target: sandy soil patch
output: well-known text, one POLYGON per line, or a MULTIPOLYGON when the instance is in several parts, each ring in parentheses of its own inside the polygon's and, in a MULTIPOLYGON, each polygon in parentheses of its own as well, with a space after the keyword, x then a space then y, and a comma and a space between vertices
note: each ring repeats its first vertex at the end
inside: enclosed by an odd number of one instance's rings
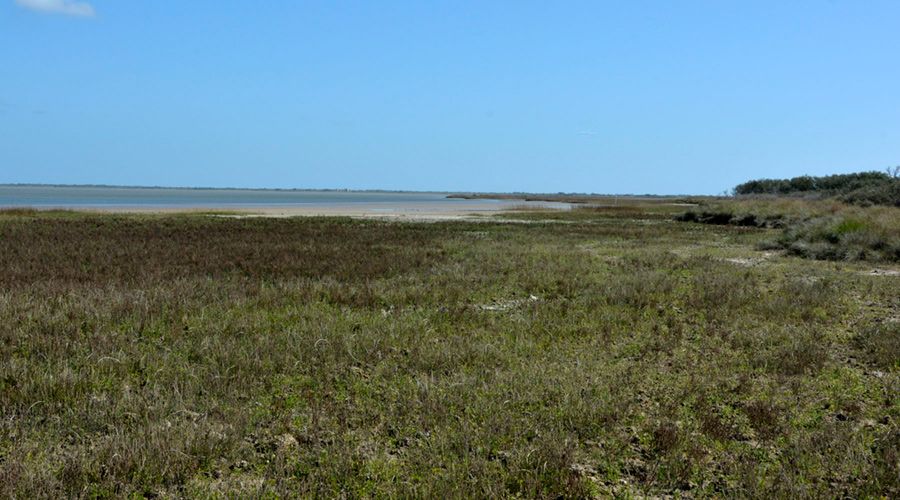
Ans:
POLYGON ((747 266, 753 266, 762 265, 777 254, 774 252, 764 252, 760 258, 747 257, 743 258, 723 258, 720 260, 727 262, 733 263, 738 265, 747 266))
POLYGON ((900 276, 900 270, 892 269, 894 270, 880 269, 875 269, 870 272, 866 274, 876 276, 900 276))
POLYGON ((435 222, 451 220, 484 220, 484 216, 492 216, 511 209, 531 205, 543 208, 569 208, 568 204, 559 203, 529 202, 522 200, 502 200, 467 203, 465 206, 432 204, 398 204, 346 205, 295 207, 269 206, 248 207, 244 206, 189 207, 105 207, 73 208, 78 211, 103 213, 142 214, 206 214, 227 217, 279 217, 344 216, 359 218, 371 218, 389 220, 424 222, 435 222))

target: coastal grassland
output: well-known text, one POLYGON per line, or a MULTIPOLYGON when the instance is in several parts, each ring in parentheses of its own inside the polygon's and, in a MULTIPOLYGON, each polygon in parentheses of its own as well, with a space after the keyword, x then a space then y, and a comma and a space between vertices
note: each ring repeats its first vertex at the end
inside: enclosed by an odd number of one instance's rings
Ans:
POLYGON ((542 209, 536 209, 532 206, 524 205, 494 216, 495 218, 537 221, 594 222, 604 221, 609 222, 616 219, 627 221, 643 221, 669 219, 676 215, 684 213, 686 208, 692 208, 700 205, 697 201, 680 199, 624 197, 620 199, 606 196, 587 199, 569 205, 569 209, 546 207, 542 209))
POLYGON ((761 248, 782 249, 794 255, 815 259, 843 261, 852 260, 876 262, 900 262, 900 206, 860 206, 847 204, 835 199, 810 200, 788 199, 769 200, 720 200, 705 203, 675 217, 682 221, 760 227, 775 227, 784 229, 777 236, 761 244, 761 248))
POLYGON ((754 248, 779 232, 761 228, 677 223, 649 212, 586 210, 532 216, 536 220, 405 223, 337 218, 236 218, 20 212, 0 213, 0 498, 632 498, 669 496, 684 498, 880 498, 900 495, 897 464, 900 459, 900 342, 900 279, 855 263, 816 261, 754 248))

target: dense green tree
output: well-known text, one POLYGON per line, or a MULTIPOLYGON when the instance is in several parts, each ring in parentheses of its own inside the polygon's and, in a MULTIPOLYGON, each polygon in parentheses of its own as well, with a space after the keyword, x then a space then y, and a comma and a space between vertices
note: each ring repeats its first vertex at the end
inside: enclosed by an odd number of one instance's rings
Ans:
POLYGON ((759 179, 746 182, 735 187, 734 191, 736 195, 770 194, 775 195, 790 195, 816 193, 826 196, 845 195, 861 189, 873 189, 892 184, 895 178, 884 172, 871 171, 851 174, 842 174, 820 177, 815 177, 807 175, 788 179, 759 179))

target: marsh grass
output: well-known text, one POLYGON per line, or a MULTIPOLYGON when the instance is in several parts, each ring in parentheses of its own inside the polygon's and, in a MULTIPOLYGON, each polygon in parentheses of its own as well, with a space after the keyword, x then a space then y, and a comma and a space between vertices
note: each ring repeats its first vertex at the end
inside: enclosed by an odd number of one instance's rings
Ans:
POLYGON ((661 199, 647 199, 623 197, 621 201, 612 199, 603 199, 603 203, 599 203, 596 199, 581 200, 572 204, 569 209, 549 209, 527 205, 514 206, 514 210, 506 211, 494 217, 501 219, 513 219, 537 221, 556 221, 579 222, 601 221, 608 222, 612 220, 645 223, 654 223, 668 220, 679 213, 684 212, 685 204, 683 200, 661 199))
POLYGON ((843 210, 831 216, 817 218, 788 229, 779 239, 778 243, 792 253, 802 256, 828 260, 863 260, 879 262, 900 262, 900 208, 892 207, 877 207, 859 208, 855 207, 843 210))
POLYGON ((720 260, 715 252, 723 245, 751 255, 762 229, 671 224, 650 211, 599 208, 572 211, 567 223, 450 222, 425 224, 361 221, 343 218, 236 219, 195 216, 125 216, 20 212, 0 216, 0 498, 286 498, 564 498, 674 496, 689 498, 779 498, 874 497, 900 494, 895 472, 900 403, 894 327, 880 316, 896 307, 897 283, 784 256, 770 266, 745 267, 720 260), (861 294, 874 306, 859 308, 861 294))
POLYGON ((675 216, 675 220, 708 224, 777 228, 782 229, 782 234, 759 243, 758 249, 782 249, 794 255, 821 260, 839 260, 881 262, 900 262, 900 208, 884 206, 861 207, 846 204, 834 199, 809 200, 787 199, 768 200, 722 200, 702 204, 699 208, 689 210, 675 216))
POLYGON ((857 345, 867 356, 870 362, 882 369, 892 370, 900 367, 900 322, 894 321, 881 322, 881 323, 867 327, 854 338, 857 345))

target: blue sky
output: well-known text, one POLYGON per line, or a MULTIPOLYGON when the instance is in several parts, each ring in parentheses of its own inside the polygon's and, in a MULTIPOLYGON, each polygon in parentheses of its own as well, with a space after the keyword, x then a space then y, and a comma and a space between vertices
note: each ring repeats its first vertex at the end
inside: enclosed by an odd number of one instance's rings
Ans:
POLYGON ((380 1, 376 2, 220 1, 0 0, 0 183, 56 183, 178 186, 692 194, 717 194, 749 179, 878 170, 900 163, 900 1, 831 0, 782 1, 483 2, 380 1))

